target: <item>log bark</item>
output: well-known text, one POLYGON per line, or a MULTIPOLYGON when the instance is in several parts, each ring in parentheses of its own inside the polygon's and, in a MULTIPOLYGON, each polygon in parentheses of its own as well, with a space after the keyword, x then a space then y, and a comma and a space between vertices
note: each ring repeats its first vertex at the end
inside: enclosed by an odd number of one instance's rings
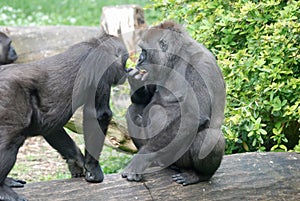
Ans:
POLYGON ((146 174, 143 182, 129 182, 124 179, 118 174, 106 175, 103 183, 95 184, 91 184, 84 181, 84 179, 72 179, 41 182, 26 184, 25 188, 16 189, 18 193, 25 196, 31 201, 40 200, 87 200, 91 201, 136 200, 164 200, 168 201, 179 200, 218 200, 223 201, 258 200, 271 201, 282 200, 295 201, 300 200, 300 154, 286 152, 278 153, 248 153, 231 155, 225 156, 219 169, 210 181, 184 187, 173 182, 171 176, 175 171, 167 169, 154 173, 146 174))
POLYGON ((62 52, 72 45, 76 43, 81 42, 88 39, 96 36, 99 32, 100 28, 96 27, 65 26, 57 26, 21 27, 16 27, 0 26, 0 30, 7 34, 12 40, 12 44, 16 50, 18 57, 16 63, 23 63, 42 59, 62 52))

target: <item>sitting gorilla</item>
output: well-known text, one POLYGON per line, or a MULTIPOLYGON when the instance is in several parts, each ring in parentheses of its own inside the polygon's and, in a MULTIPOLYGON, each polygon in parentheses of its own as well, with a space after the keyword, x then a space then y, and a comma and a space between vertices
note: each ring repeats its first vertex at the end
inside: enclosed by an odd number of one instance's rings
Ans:
POLYGON ((150 28, 145 32, 139 45, 142 50, 136 68, 129 71, 129 81, 131 88, 131 99, 132 103, 127 112, 126 118, 129 132, 139 150, 121 175, 131 181, 142 181, 142 174, 158 170, 172 165, 181 171, 173 176, 173 180, 182 185, 187 185, 210 179, 220 165, 224 153, 225 143, 221 128, 224 118, 225 96, 225 83, 221 72, 212 53, 203 46, 191 38, 181 26, 173 22, 168 21, 150 28))

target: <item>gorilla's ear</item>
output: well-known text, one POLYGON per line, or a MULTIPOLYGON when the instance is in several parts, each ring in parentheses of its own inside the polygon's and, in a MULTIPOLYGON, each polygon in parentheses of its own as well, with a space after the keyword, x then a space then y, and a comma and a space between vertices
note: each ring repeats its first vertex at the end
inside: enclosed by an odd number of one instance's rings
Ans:
POLYGON ((162 51, 162 52, 166 52, 168 48, 168 45, 166 40, 162 39, 159 40, 159 45, 162 51))

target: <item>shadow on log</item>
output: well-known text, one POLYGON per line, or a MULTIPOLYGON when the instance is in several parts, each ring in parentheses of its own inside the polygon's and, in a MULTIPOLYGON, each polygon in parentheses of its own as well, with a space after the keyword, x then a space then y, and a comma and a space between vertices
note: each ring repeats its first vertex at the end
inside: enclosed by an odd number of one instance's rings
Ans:
POLYGON ((146 174, 144 182, 137 183, 127 181, 117 174, 106 175, 103 183, 97 184, 88 183, 82 179, 72 179, 51 181, 26 184, 25 188, 17 189, 17 192, 25 196, 31 201, 38 200, 83 200, 96 201, 143 200, 168 200, 172 201, 177 200, 215 200, 230 201, 234 200, 238 201, 243 200, 262 200, 266 201, 283 200, 293 201, 300 200, 300 154, 286 152, 278 153, 271 152, 267 153, 248 153, 231 155, 225 156, 220 168, 210 181, 184 187, 172 182, 171 175, 176 172, 168 169, 150 174, 146 174))

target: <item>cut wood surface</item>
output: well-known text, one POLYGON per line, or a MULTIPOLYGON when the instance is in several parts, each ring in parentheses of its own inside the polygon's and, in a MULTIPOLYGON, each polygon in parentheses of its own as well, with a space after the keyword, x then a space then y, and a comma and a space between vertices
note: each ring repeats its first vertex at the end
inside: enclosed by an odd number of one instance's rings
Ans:
POLYGON ((145 20, 144 14, 144 10, 140 6, 136 5, 121 5, 119 6, 107 6, 102 8, 101 25, 104 31, 108 33, 113 35, 118 36, 122 39, 130 53, 135 53, 138 49, 137 44, 140 39, 143 29, 147 27, 145 20))
POLYGON ((69 200, 94 201, 147 200, 167 200, 171 201, 178 200, 218 200, 222 201, 226 200, 230 201, 234 200, 238 201, 243 200, 268 200, 272 201, 277 200, 297 201, 300 200, 300 154, 287 152, 281 153, 273 153, 248 153, 231 155, 225 156, 219 169, 210 181, 184 187, 173 182, 171 178, 172 174, 177 173, 172 170, 167 169, 150 174, 146 174, 143 182, 129 182, 124 179, 118 174, 105 175, 104 183, 94 184, 88 183, 83 179, 72 179, 41 182, 26 184, 25 188, 14 189, 20 194, 26 197, 31 201, 40 200, 50 201, 69 200))

